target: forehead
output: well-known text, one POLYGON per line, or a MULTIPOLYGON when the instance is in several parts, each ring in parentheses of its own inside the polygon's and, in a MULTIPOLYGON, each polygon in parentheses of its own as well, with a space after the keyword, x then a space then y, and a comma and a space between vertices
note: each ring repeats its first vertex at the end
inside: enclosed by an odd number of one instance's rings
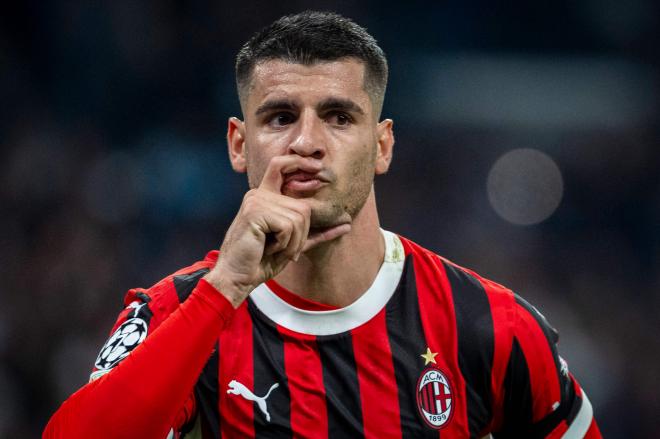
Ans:
POLYGON ((353 59, 344 59, 335 61, 323 62, 307 65, 279 60, 271 60, 262 62, 256 65, 252 74, 247 100, 248 108, 253 110, 267 100, 284 98, 298 101, 302 104, 311 104, 330 97, 335 97, 354 100, 366 111, 371 111, 371 104, 367 93, 364 88, 364 82, 365 68, 364 63, 353 59))

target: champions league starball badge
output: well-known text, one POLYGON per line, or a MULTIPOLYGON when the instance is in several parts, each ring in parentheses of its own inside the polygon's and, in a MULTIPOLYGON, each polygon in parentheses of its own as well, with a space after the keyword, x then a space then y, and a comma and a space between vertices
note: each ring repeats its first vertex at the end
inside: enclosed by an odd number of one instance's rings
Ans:
POLYGON ((444 427, 450 419, 453 412, 452 408, 453 395, 451 386, 447 377, 437 368, 431 367, 424 370, 418 381, 417 388, 417 405, 420 413, 428 426, 435 429, 440 429, 444 427))
POLYGON ((95 367, 100 370, 107 370, 113 367, 124 358, 138 345, 146 338, 148 326, 146 322, 140 318, 132 318, 123 323, 108 340, 102 348, 95 362, 95 367))

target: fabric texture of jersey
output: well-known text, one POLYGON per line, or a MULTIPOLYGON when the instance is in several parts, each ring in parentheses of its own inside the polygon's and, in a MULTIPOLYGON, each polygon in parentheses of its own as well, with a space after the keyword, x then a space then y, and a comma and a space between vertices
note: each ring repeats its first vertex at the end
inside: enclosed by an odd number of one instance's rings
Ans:
POLYGON ((206 259, 167 277, 152 288, 129 290, 123 310, 95 362, 91 383, 72 396, 52 418, 43 437, 85 437, 78 427, 81 418, 99 416, 100 408, 91 414, 86 403, 126 412, 123 425, 115 413, 112 424, 103 424, 104 437, 132 437, 131 428, 151 437, 176 437, 232 438, 291 437, 316 438, 478 438, 483 437, 600 438, 589 401, 557 351, 557 333, 536 309, 511 291, 385 230, 386 257, 372 286, 355 303, 340 309, 304 300, 271 281, 259 286, 237 310, 201 278, 214 265, 218 252, 210 252, 206 259), (124 406, 121 401, 137 397, 141 400, 124 406), (153 416, 143 420, 146 406, 153 416))

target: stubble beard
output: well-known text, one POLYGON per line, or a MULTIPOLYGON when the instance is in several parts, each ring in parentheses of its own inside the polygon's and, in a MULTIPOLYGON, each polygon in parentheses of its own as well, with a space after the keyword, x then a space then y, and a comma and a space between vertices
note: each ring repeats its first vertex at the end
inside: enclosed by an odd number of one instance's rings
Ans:
POLYGON ((371 162, 366 161, 358 161, 351 171, 348 183, 343 188, 335 189, 329 199, 323 202, 323 206, 313 206, 310 221, 310 228, 317 229, 328 228, 342 224, 351 223, 357 216, 364 206, 371 192, 373 183, 371 162))
MULTIPOLYGON (((371 192, 373 184, 373 171, 375 163, 375 150, 371 156, 355 159, 354 164, 347 177, 348 181, 343 188, 337 188, 338 181, 336 175, 331 171, 330 179, 332 183, 324 189, 330 192, 330 196, 325 199, 316 199, 312 196, 310 223, 310 229, 324 229, 344 224, 350 224, 357 216, 364 206, 371 192)), ((265 172, 251 173, 249 166, 247 173, 249 188, 258 188, 265 172)))
POLYGON ((355 187, 359 185, 350 185, 347 190, 343 191, 330 199, 323 202, 321 206, 314 206, 311 213, 310 224, 310 229, 322 229, 352 222, 360 212, 364 206, 371 190, 371 185, 364 185, 363 183, 362 187, 355 187))

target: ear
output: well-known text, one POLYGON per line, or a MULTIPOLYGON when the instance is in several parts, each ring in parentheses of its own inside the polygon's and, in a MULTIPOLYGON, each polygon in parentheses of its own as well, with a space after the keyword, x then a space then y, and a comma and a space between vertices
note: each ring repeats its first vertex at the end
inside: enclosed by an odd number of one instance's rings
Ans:
POLYGON ((228 122, 227 134, 228 152, 232 167, 237 173, 246 173, 246 161, 245 138, 245 129, 244 122, 235 117, 229 117, 228 122))
POLYGON ((385 174, 389 168, 392 158, 394 142, 393 127, 393 121, 390 119, 386 119, 377 124, 377 134, 378 138, 377 143, 377 153, 375 171, 376 175, 385 174))

